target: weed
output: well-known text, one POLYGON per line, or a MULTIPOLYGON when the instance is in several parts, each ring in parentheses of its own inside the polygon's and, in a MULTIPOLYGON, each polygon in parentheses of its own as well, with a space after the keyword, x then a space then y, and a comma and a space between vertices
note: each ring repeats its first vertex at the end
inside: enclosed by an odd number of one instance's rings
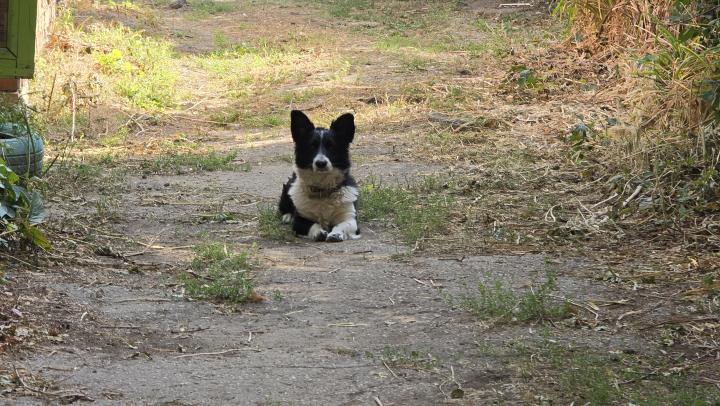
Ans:
POLYGON ((238 122, 242 114, 238 111, 222 111, 220 112, 212 113, 209 118, 212 122, 222 126, 226 126, 226 125, 238 122))
POLYGON ((234 162, 237 156, 237 152, 233 151, 225 154, 212 151, 204 154, 200 153, 173 153, 142 162, 142 168, 145 173, 153 173, 182 172, 183 170, 206 171, 231 171, 239 168, 234 162))
POLYGON ((205 0, 196 0, 189 3, 192 11, 189 17, 196 19, 204 19, 212 16, 231 12, 235 10, 235 3, 231 1, 205 0))
POLYGON ((113 85, 116 92, 138 107, 151 110, 162 109, 175 104, 175 84, 177 80, 177 75, 173 68, 173 58, 172 45, 167 41, 150 38, 139 32, 120 26, 109 27, 102 25, 92 25, 86 33, 75 33, 85 42, 94 44, 93 58, 95 62, 113 85))
POLYGON ((102 196, 95 203, 97 218, 103 221, 107 221, 108 220, 112 221, 120 219, 119 209, 120 201, 114 197, 102 196))
POLYGON ((360 355, 358 351, 356 350, 344 347, 335 347, 331 348, 327 348, 327 350, 338 355, 343 356, 356 357, 360 355))
POLYGON ((236 219, 237 217, 236 213, 225 210, 225 202, 221 202, 216 204, 211 205, 207 213, 206 213, 201 216, 204 220, 212 222, 222 223, 232 221, 236 219))
POLYGON ((337 54, 325 55, 304 51, 299 47, 291 44, 278 47, 265 44, 259 46, 234 46, 230 49, 219 50, 206 55, 196 56, 192 58, 197 67, 210 73, 213 78, 221 81, 223 87, 227 89, 229 96, 240 99, 248 98, 252 96, 269 92, 274 90, 273 86, 293 79, 300 79, 305 77, 308 70, 329 72, 325 77, 325 81, 332 81, 344 75, 348 68, 348 63, 337 54))
POLYGON ((392 347, 386 346, 380 356, 380 360, 385 363, 390 367, 406 369, 427 370, 431 370, 437 368, 440 364, 439 360, 428 351, 412 350, 405 348, 392 347))
POLYGON ((259 114, 244 114, 238 119, 245 127, 258 129, 265 128, 271 128, 289 125, 289 117, 275 113, 267 114, 259 114))
POLYGON ((275 289, 274 291, 273 289, 272 296, 273 300, 278 302, 284 300, 284 297, 281 291, 277 289, 275 289))
POLYGON ((290 91, 283 95, 282 100, 289 105, 306 102, 325 95, 331 93, 331 89, 323 88, 309 88, 307 89, 290 91))
POLYGON ((568 353, 560 353, 553 359, 556 370, 560 371, 559 383, 561 387, 573 394, 578 396, 591 405, 606 405, 611 403, 615 399, 617 395, 612 379, 612 372, 607 369, 607 360, 600 357, 587 354, 572 353, 568 358, 568 353))
POLYGON ((100 144, 105 147, 116 147, 123 146, 130 135, 128 127, 119 127, 115 132, 104 137, 100 140, 100 144))
POLYGON ((220 31, 214 31, 213 36, 214 43, 216 48, 221 51, 223 50, 227 50, 232 48, 232 44, 229 38, 225 34, 220 31))
POLYGON ((452 198, 437 191, 423 191, 421 187, 417 185, 406 187, 383 185, 377 181, 372 179, 362 187, 359 203, 359 213, 361 221, 380 221, 396 226, 405 241, 410 244, 415 245, 419 244, 421 240, 443 232, 450 214, 452 202, 452 198))
POLYGON ((602 405, 615 404, 620 401, 646 405, 716 405, 720 400, 720 392, 716 387, 693 383, 691 377, 676 373, 646 374, 647 369, 656 370, 667 370, 668 366, 651 358, 621 354, 598 354, 589 349, 570 348, 547 340, 540 348, 520 349, 517 354, 531 353, 537 356, 535 365, 530 365, 530 375, 527 379, 537 378, 539 372, 551 375, 553 381, 558 387, 559 396, 568 403, 572 402, 593 405, 602 405), (624 382, 621 387, 619 382, 624 382))
POLYGON ((403 65, 407 71, 413 72, 420 71, 424 71, 428 69, 429 63, 427 59, 416 57, 405 59, 403 61, 403 65))
POLYGON ((251 254, 247 250, 240 253, 234 253, 223 243, 214 242, 204 244, 197 247, 191 264, 192 274, 186 273, 180 276, 181 281, 188 296, 195 298, 233 303, 242 303, 252 298, 255 284, 250 272, 256 267, 251 258, 251 254))
MULTIPOLYGON (((457 304, 462 308, 485 320, 492 319, 497 322, 518 322, 566 319, 570 314, 571 310, 568 303, 554 299, 550 294, 557 288, 555 274, 548 272, 546 281, 535 288, 531 287, 528 291, 518 294, 511 289, 504 286, 502 282, 496 281, 493 285, 482 282, 478 284, 477 290, 474 294, 461 297, 457 304)), ((450 297, 450 303, 454 302, 450 297)))
POLYGON ((265 205, 258 208, 258 229, 261 236, 274 241, 294 241, 294 236, 289 227, 281 222, 281 219, 276 207, 269 205, 265 205))
POLYGON ((328 11, 332 17, 349 18, 357 11, 364 11, 370 9, 373 4, 372 0, 334 0, 327 2, 322 2, 328 6, 328 11))

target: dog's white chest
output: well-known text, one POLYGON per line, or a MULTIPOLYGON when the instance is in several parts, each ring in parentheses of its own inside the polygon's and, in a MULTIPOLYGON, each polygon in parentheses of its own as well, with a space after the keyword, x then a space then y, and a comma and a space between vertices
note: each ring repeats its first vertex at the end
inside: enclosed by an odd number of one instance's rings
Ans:
POLYGON ((291 187, 288 192, 298 213, 303 217, 315 222, 324 227, 330 227, 355 218, 356 214, 354 203, 357 199, 358 195, 358 191, 356 187, 348 186, 343 187, 332 193, 327 196, 315 197, 311 186, 307 185, 299 178, 291 187))

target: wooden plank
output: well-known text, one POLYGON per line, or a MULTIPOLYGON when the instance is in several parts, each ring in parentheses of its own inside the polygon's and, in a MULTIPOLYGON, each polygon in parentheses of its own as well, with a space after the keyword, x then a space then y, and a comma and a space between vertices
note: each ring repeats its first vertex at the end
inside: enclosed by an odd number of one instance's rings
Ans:
POLYGON ((8 0, 0 0, 0 48, 5 48, 7 44, 8 16, 8 4, 9 6, 8 0))
MULTIPOLYGON (((35 41, 37 17, 37 0, 24 0, 19 5, 19 13, 18 20, 20 24, 18 28, 18 39, 17 66, 16 77, 32 78, 34 72, 35 58, 35 41)), ((11 0, 16 1, 20 3, 20 0, 11 0)))
POLYGON ((5 39, 5 46, 0 48, 0 77, 13 78, 32 78, 34 72, 35 44, 37 5, 37 0, 0 0, 7 4, 5 39))

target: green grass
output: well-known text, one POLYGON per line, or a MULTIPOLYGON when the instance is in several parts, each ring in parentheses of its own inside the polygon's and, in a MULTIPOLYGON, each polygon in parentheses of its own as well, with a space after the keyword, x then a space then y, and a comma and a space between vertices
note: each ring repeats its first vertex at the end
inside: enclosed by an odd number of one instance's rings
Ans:
POLYGON ((282 223, 276 207, 269 205, 259 206, 258 213, 258 231, 262 237, 275 241, 293 241, 295 238, 291 230, 290 226, 282 223))
POLYGON ((189 4, 191 12, 188 16, 193 19, 205 19, 217 15, 231 12, 235 10, 236 6, 234 1, 201 0, 190 0, 189 4))
POLYGON ((261 129, 262 128, 271 128, 283 126, 289 126, 289 115, 285 114, 271 113, 249 113, 247 114, 241 114, 238 120, 244 127, 249 128, 261 129))
POLYGON ((47 178, 53 181, 65 185, 61 188, 63 191, 70 190, 74 190, 91 189, 104 195, 115 194, 118 184, 123 181, 124 177, 121 171, 117 170, 117 158, 112 155, 100 155, 102 156, 88 157, 79 160, 67 158, 56 161, 52 167, 46 166, 47 174, 47 178))
POLYGON ((160 110, 174 105, 176 101, 176 84, 178 76, 174 69, 174 56, 170 42, 145 36, 142 32, 134 31, 121 25, 115 26, 91 25, 87 32, 78 32, 77 35, 82 41, 93 45, 93 58, 99 69, 107 78, 115 92, 126 99, 134 106, 149 110, 160 110))
POLYGON ((201 215, 201 219, 204 221, 220 223, 223 223, 237 220, 238 214, 225 209, 225 202, 219 202, 219 203, 210 205, 207 211, 201 215))
MULTIPOLYGON (((482 282, 478 284, 477 289, 471 294, 466 294, 457 300, 459 307, 468 311, 483 320, 492 320, 505 323, 564 319, 571 315, 571 310, 568 303, 555 299, 551 295, 557 288, 555 276, 549 272, 546 281, 521 293, 517 293, 504 285, 499 281, 490 284, 482 282)), ((457 302, 449 297, 451 303, 457 302)))
POLYGON ((221 111, 210 114, 209 119, 213 122, 221 126, 226 126, 226 125, 238 122, 242 114, 238 111, 232 110, 234 111, 221 111))
POLYGON ((127 140, 130 135, 130 130, 126 127, 120 127, 113 133, 107 135, 100 139, 100 145, 110 148, 117 147, 125 145, 127 140))
POLYGON ((428 351, 416 350, 412 350, 408 348, 400 347, 394 347, 386 346, 383 350, 379 357, 379 359, 390 367, 394 368, 424 370, 433 370, 441 365, 440 361, 428 351))
POLYGON ((181 153, 172 153, 160 156, 150 160, 144 161, 141 166, 145 173, 176 173, 189 170, 192 171, 232 171, 245 168, 234 163, 237 156, 237 152, 233 151, 226 153, 221 153, 214 151, 207 153, 193 153, 189 152, 181 153))
POLYGON ((369 0, 331 0, 319 2, 324 5, 331 16, 336 17, 345 18, 347 19, 352 17, 357 12, 367 11, 373 7, 373 1, 369 0))
POLYGON ((402 1, 394 0, 384 1, 360 0, 338 0, 320 1, 316 0, 332 17, 378 23, 383 25, 385 29, 392 31, 402 31, 438 27, 448 22, 459 2, 434 0, 426 1, 402 1))
POLYGON ((554 366, 559 373, 558 383, 563 390, 583 400, 583 403, 593 405, 606 405, 615 400, 616 395, 611 372, 606 366, 608 361, 601 357, 588 353, 569 353, 564 351, 555 355, 553 359, 554 366))
POLYGON ((404 241, 412 245, 420 244, 423 239, 434 236, 441 235, 446 231, 446 225, 451 213, 452 198, 436 190, 437 185, 430 185, 435 181, 427 177, 422 183, 405 187, 384 185, 374 180, 362 186, 361 195, 359 201, 359 215, 361 221, 379 221, 397 228, 404 241))
POLYGON ((182 274, 180 278, 186 293, 190 297, 199 299, 232 303, 242 303, 252 298, 255 284, 251 274, 255 266, 251 259, 251 254, 247 251, 236 253, 230 250, 224 243, 213 242, 201 245, 195 249, 195 255, 190 266, 195 275, 188 273, 182 274))
POLYGON ((639 355, 597 353, 594 349, 574 348, 564 345, 547 342, 539 348, 529 349, 531 353, 537 356, 538 364, 529 366, 534 369, 527 378, 543 375, 550 375, 557 386, 555 393, 559 393, 565 404, 573 403, 590 405, 631 404, 654 406, 669 405, 711 406, 720 404, 720 390, 714 386, 695 383, 692 376, 683 372, 669 372, 672 368, 667 362, 639 355), (655 373, 647 372, 660 371, 655 373))

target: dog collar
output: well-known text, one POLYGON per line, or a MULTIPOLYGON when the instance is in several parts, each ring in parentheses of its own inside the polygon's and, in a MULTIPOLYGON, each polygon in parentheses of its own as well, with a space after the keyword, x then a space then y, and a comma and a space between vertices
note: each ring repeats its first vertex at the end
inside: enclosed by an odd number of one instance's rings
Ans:
POLYGON ((308 190, 314 195, 316 195, 320 197, 327 197, 338 191, 342 188, 342 184, 338 184, 336 187, 327 189, 328 188, 323 188, 312 186, 308 186, 308 190))

